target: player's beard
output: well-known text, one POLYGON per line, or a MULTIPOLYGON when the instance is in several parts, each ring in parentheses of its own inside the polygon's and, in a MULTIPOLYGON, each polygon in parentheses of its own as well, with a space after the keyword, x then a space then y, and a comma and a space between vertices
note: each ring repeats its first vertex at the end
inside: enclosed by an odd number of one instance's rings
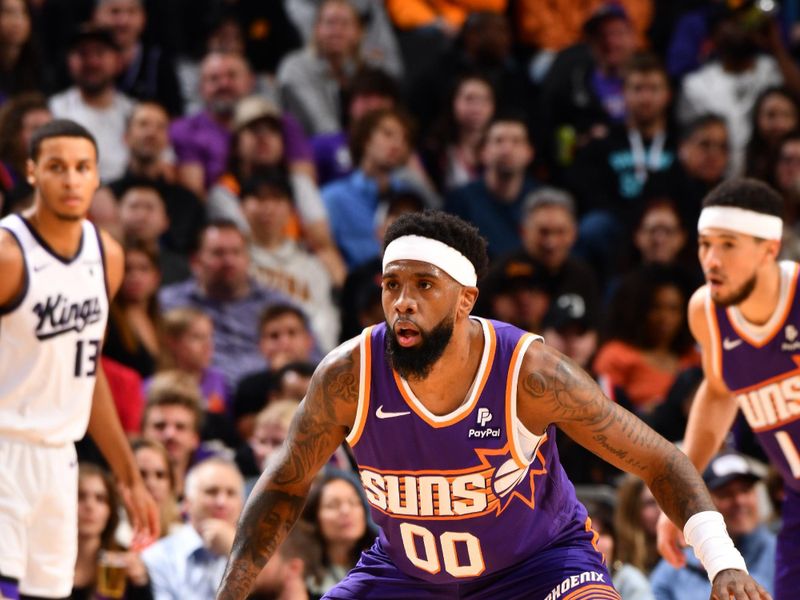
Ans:
POLYGON ((746 281, 739 289, 734 291, 726 297, 716 298, 712 298, 717 305, 724 307, 728 307, 738 305, 745 301, 752 293, 757 283, 757 274, 754 274, 751 278, 746 281))
POLYGON ((387 321, 386 327, 386 353, 392 367, 405 379, 424 379, 429 374, 437 360, 441 357, 452 336, 454 327, 454 318, 452 315, 443 319, 429 331, 420 330, 420 343, 413 347, 404 347, 399 344, 394 330, 387 321))

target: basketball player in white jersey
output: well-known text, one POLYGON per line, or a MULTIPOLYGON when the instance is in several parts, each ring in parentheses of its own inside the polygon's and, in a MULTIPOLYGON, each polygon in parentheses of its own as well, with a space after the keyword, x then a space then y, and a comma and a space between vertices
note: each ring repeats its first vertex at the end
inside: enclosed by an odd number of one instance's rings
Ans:
POLYGON ((117 416, 99 359, 110 299, 120 286, 123 275, 123 254, 119 245, 84 219, 98 184, 97 145, 90 133, 72 121, 56 120, 35 131, 31 141, 28 179, 35 189, 34 205, 25 215, 10 215, 0 221, 0 437, 0 599, 64 598, 70 595, 77 549, 77 463, 74 445, 88 430, 108 461, 117 478, 139 542, 158 536, 157 507, 145 488, 117 416))

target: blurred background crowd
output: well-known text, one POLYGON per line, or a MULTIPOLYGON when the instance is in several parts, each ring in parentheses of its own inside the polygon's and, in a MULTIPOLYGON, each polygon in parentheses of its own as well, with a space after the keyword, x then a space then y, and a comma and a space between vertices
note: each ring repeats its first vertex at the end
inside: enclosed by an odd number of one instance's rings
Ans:
MULTIPOLYGON (((759 0, 178 0, 0 0, 0 206, 3 215, 25 209, 32 200, 25 164, 31 131, 54 117, 73 119, 88 128, 99 142, 101 185, 89 216, 125 244, 125 281, 113 305, 102 358, 120 416, 148 485, 160 504, 164 537, 142 553, 128 551, 114 485, 90 441, 81 442, 80 543, 74 598, 93 598, 98 555, 116 551, 126 564, 129 598, 214 598, 245 495, 282 440, 317 362, 337 344, 384 318, 380 302, 380 243, 385 228, 400 214, 428 209, 451 211, 474 224, 488 240, 492 269, 480 286, 478 315, 502 319, 539 334, 596 376, 609 397, 634 411, 670 440, 679 441, 702 370, 685 318, 688 298, 703 279, 696 258, 696 222, 703 196, 725 178, 746 175, 768 182, 786 198, 784 258, 800 259, 800 8, 795 1, 759 0)), ((641 480, 629 479, 561 436, 561 459, 592 514, 623 599, 707 598, 709 588, 698 562, 676 573, 655 552, 656 504, 641 480)), ((343 446, 318 480, 300 525, 265 569, 253 598, 317 598, 344 575, 374 535, 351 455, 343 446)), ((737 425, 732 441, 744 455, 726 449, 704 475, 731 533, 762 584, 769 584, 781 491, 745 424, 737 425)))

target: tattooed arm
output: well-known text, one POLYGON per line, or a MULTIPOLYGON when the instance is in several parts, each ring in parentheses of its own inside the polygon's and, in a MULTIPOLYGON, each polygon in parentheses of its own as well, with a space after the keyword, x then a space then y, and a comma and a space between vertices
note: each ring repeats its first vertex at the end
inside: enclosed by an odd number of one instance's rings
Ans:
MULTIPOLYGON (((524 425, 533 433, 542 433, 549 424, 556 424, 576 441, 608 462, 643 479, 666 514, 682 528, 691 516, 699 512, 716 510, 702 479, 686 456, 634 415, 606 398, 592 378, 572 361, 555 350, 539 343, 533 343, 528 348, 520 374, 517 402, 518 415, 524 425)), ((725 567, 714 577, 712 597, 720 600, 769 598, 769 594, 744 571, 725 567)))
POLYGON ((286 441, 271 464, 258 480, 246 504, 239 522, 232 550, 218 594, 218 600, 242 600, 247 597, 255 579, 297 520, 304 505, 310 484, 319 470, 345 438, 355 419, 359 390, 359 350, 355 339, 330 352, 313 375, 309 389, 294 418, 286 441))

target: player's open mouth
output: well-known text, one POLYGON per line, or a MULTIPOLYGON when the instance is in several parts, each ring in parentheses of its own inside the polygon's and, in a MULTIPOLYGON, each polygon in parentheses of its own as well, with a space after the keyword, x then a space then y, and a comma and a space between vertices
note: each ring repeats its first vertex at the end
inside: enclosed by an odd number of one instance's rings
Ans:
POLYGON ((395 325, 395 334, 400 345, 404 347, 410 347, 417 343, 417 341, 420 336, 419 330, 414 326, 407 322, 403 322, 395 325))

